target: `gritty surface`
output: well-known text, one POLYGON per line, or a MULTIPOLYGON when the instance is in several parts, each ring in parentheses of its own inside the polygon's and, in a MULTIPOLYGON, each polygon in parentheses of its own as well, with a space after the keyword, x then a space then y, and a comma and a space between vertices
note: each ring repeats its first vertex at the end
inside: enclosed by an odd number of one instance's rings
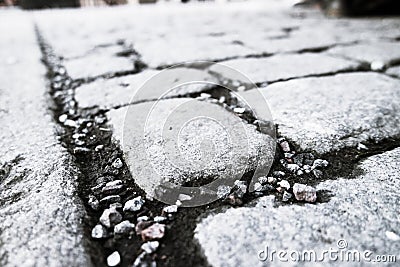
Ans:
POLYGON ((231 187, 234 180, 239 180, 245 172, 257 169, 266 168, 272 164, 275 145, 272 137, 256 132, 256 127, 245 122, 233 114, 214 104, 188 98, 178 98, 144 103, 109 112, 110 121, 114 126, 116 137, 123 145, 125 157, 133 175, 142 188, 149 194, 161 183, 165 180, 180 185, 186 183, 210 179, 230 179, 231 187), (178 144, 174 143, 178 135, 178 144), (138 117, 137 114, 144 114, 138 117))
MULTIPOLYGON (((355 147, 358 143, 370 140, 380 140, 386 138, 397 138, 400 134, 399 126, 400 122, 400 90, 400 81, 380 74, 359 72, 361 73, 338 74, 327 77, 297 79, 290 81, 276 83, 260 90, 269 103, 274 119, 278 125, 278 132, 297 143, 302 149, 325 153, 347 147, 355 147)), ((249 98, 253 97, 258 98, 258 92, 249 91, 242 94, 249 98)))
POLYGON ((58 143, 54 135, 55 131, 51 116, 46 112, 46 95, 45 70, 40 61, 41 55, 30 19, 19 11, 14 11, 7 14, 1 14, 2 18, 10 23, 2 23, 0 29, 1 35, 7 37, 0 40, 1 58, 8 60, 9 64, 0 64, 1 73, 9 73, 0 77, 0 107, 5 111, 0 113, 0 164, 1 168, 0 185, 0 254, 0 266, 90 266, 91 263, 83 245, 82 220, 85 212, 76 193, 77 182, 76 178, 77 172, 70 156, 58 143), (30 50, 29 54, 19 54, 25 50, 30 50))
MULTIPOLYGON (((271 254, 266 261, 259 261, 258 256, 259 251, 265 250, 266 245, 270 250, 277 250, 300 251, 313 249, 319 253, 331 247, 337 249, 337 241, 343 239, 348 243, 347 250, 372 251, 371 260, 377 255, 399 255, 400 243, 395 239, 389 237, 387 233, 397 231, 400 226, 399 215, 397 211, 400 199, 398 192, 400 187, 398 158, 400 154, 400 148, 371 157, 361 162, 359 166, 364 173, 351 180, 343 178, 332 181, 328 180, 318 185, 317 190, 328 190, 334 195, 328 203, 285 206, 277 206, 272 196, 262 198, 254 202, 255 207, 232 208, 223 213, 207 215, 197 226, 195 237, 200 243, 208 259, 216 266, 263 266, 271 261, 271 254)), ((281 262, 275 258, 274 265, 280 266, 295 265, 288 257, 289 262, 281 262)), ((355 266, 362 266, 361 262, 351 263, 355 266)))
MULTIPOLYGON (((343 59, 327 56, 323 54, 307 53, 302 54, 289 54, 279 55, 263 58, 251 58, 230 60, 221 62, 223 64, 240 71, 248 76, 251 81, 258 84, 275 81, 292 79, 292 78, 316 75, 320 75, 355 69, 360 65, 358 63, 343 59)), ((210 67, 210 71, 218 73, 218 69, 210 67)), ((219 73, 222 77, 234 79, 234 77, 225 76, 223 73, 219 73)))
POLYGON ((400 137, 399 51, 400 21, 399 17, 375 18, 326 18, 317 10, 293 9, 271 0, 241 3, 193 3, 186 5, 169 4, 80 9, 48 10, 27 13, 10 9, 1 11, 1 31, 0 140, 0 228, 0 266, 82 266, 93 265, 150 266, 254 266, 262 265, 256 254, 267 245, 272 249, 327 249, 341 239, 346 239, 350 248, 369 249, 376 254, 396 254, 399 250, 399 174, 398 164, 400 137), (250 158, 250 171, 270 157, 269 139, 264 127, 269 121, 271 113, 278 132, 277 152, 271 172, 254 184, 255 192, 247 192, 245 177, 231 190, 224 188, 220 192, 226 199, 196 208, 170 207, 164 210, 166 204, 148 198, 138 185, 145 180, 148 187, 158 183, 152 171, 156 170, 177 184, 196 185, 208 182, 217 176, 240 173, 245 160, 250 158), (261 87, 260 91, 209 63, 179 69, 166 79, 158 73, 172 65, 194 60, 206 60, 223 63, 242 72, 261 87), (245 104, 222 88, 230 84, 239 95, 259 103, 268 102, 271 110, 245 104), (154 103, 158 103, 146 133, 146 140, 140 137, 145 131, 138 126, 154 103), (206 121, 188 119, 188 110, 217 116, 218 120, 206 121), (173 87, 194 79, 215 84, 173 87), (308 204, 298 197, 298 189, 309 189, 308 204), (149 78, 162 77, 153 87, 142 88, 149 78), (131 132, 123 133, 124 117, 127 110, 131 132), (234 150, 245 144, 250 148, 249 154, 234 150), (190 102, 187 112, 175 107, 190 102), (164 149, 166 144, 175 147, 174 140, 180 149, 164 149), (127 137, 131 147, 124 147, 123 136, 127 137), (150 153, 136 149, 146 144, 150 153), (47 98, 48 82, 53 90, 47 98), (54 131, 55 124, 51 116, 56 117, 58 128, 54 131), (40 62, 42 56, 49 74, 40 62), (165 141, 158 133, 164 129, 165 141), (158 122, 168 117, 165 126, 158 122), (231 155, 235 164, 227 164, 231 155), (233 148, 227 144, 235 139, 233 148), (166 88, 173 89, 163 96, 166 88))

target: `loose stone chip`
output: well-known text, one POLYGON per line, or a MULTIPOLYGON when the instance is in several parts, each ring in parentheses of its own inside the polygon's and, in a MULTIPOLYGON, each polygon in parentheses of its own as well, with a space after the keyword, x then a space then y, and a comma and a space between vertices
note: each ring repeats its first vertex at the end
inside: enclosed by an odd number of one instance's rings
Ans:
POLYGON ((302 201, 310 202, 312 203, 316 201, 317 197, 316 191, 313 187, 302 184, 296 183, 293 187, 293 192, 297 200, 302 201))
POLYGON ((141 236, 144 241, 159 239, 163 238, 164 236, 165 230, 165 226, 164 224, 156 223, 141 231, 141 236))

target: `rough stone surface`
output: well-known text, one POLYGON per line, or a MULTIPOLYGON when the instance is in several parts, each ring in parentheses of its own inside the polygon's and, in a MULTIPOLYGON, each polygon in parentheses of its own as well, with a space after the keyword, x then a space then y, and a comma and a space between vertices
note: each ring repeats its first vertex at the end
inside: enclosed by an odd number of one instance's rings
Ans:
POLYGON ((400 66, 396 66, 398 67, 393 67, 386 70, 386 73, 392 76, 394 76, 398 78, 400 78, 400 66))
POLYGON ((116 73, 126 71, 135 71, 134 60, 126 57, 121 57, 114 55, 122 48, 116 49, 111 47, 109 48, 103 48, 102 50, 91 53, 85 56, 72 59, 68 59, 63 62, 66 68, 68 73, 72 79, 78 79, 87 78, 116 73))
POLYGON ((27 14, 14 10, 0 10, 0 17, 8 23, 0 23, 0 58, 6 59, 0 63, 0 72, 7 75, 0 75, 0 109, 5 112, 0 112, 0 183, 0 266, 92 266, 83 244, 82 219, 85 214, 76 192, 77 182, 76 170, 71 158, 56 140, 51 116, 46 112, 47 108, 45 93, 45 69, 41 62, 41 54, 37 43, 33 25, 27 14))
MULTIPOLYGON (((349 74, 340 74, 328 77, 298 79, 285 82, 276 83, 261 89, 261 92, 269 103, 274 122, 278 124, 278 131, 284 136, 299 144, 303 150, 313 150, 320 153, 324 153, 350 146, 355 146, 359 143, 370 139, 377 140, 400 136, 400 131, 398 125, 400 125, 400 101, 399 80, 390 78, 380 74, 370 73, 353 73, 349 74)), ((258 93, 251 91, 242 93, 249 99, 254 95, 258 99, 258 93)), ((256 110, 256 113, 263 113, 256 110)))
MULTIPOLYGON (((269 260, 263 262, 258 260, 258 253, 267 246, 270 250, 293 250, 300 251, 313 249, 319 253, 323 250, 327 250, 331 247, 337 249, 337 241, 341 239, 347 240, 348 250, 358 249, 362 252, 367 249, 372 251, 374 255, 395 255, 399 257, 400 243, 387 236, 386 232, 392 232, 397 235, 400 228, 400 223, 398 210, 400 201, 400 197, 398 193, 400 186, 398 158, 400 154, 400 148, 371 157, 360 164, 363 174, 354 179, 341 178, 337 180, 326 181, 318 185, 317 190, 330 190, 334 195, 328 203, 284 206, 275 207, 273 196, 264 197, 256 201, 256 207, 232 208, 223 213, 208 216, 197 225, 195 237, 199 242, 208 260, 214 266, 264 266, 269 260)), ((274 266, 286 266, 292 262, 280 262, 275 257, 274 266)), ((365 262, 357 263, 353 266, 365 266, 365 262)))
POLYGON ((334 55, 339 55, 348 58, 355 59, 361 61, 370 63, 377 62, 381 62, 384 64, 389 65, 400 60, 400 42, 384 42, 380 41, 379 43, 367 43, 351 45, 352 46, 335 47, 327 52, 334 55))
POLYGON ((271 137, 257 132, 254 126, 248 124, 243 120, 219 106, 202 101, 186 98, 179 98, 144 103, 131 106, 127 109, 111 110, 108 115, 114 128, 115 138, 123 144, 125 156, 128 165, 134 177, 140 178, 138 182, 147 192, 151 192, 160 183, 165 180, 178 184, 214 178, 242 177, 245 171, 265 168, 271 164, 274 144, 271 137), (143 116, 135 116, 140 113, 143 116))
MULTIPOLYGON (((251 81, 255 83, 271 82, 312 75, 318 75, 330 73, 335 73, 340 71, 351 70, 357 68, 359 64, 348 60, 333 57, 322 54, 305 53, 303 54, 285 54, 262 58, 252 58, 238 59, 221 62, 221 63, 237 70, 248 76, 251 81)), ((227 77, 223 73, 219 73, 218 65, 210 67, 210 71, 218 73, 223 77, 233 79, 236 77, 227 77)))
POLYGON ((106 80, 100 80, 87 84, 81 86, 76 89, 76 99, 82 107, 100 106, 102 108, 109 108, 123 106, 132 102, 153 101, 165 97, 174 97, 181 96, 193 93, 198 93, 203 91, 209 89, 212 84, 217 83, 217 79, 205 71, 199 70, 192 68, 177 68, 168 72, 170 73, 168 78, 162 81, 164 86, 169 86, 170 90, 167 92, 160 92, 154 89, 153 90, 141 91, 139 95, 137 93, 147 81, 159 73, 159 71, 150 70, 144 71, 138 74, 132 75, 106 80), (177 86, 187 82, 193 82, 195 81, 202 81, 206 82, 189 85, 177 86))

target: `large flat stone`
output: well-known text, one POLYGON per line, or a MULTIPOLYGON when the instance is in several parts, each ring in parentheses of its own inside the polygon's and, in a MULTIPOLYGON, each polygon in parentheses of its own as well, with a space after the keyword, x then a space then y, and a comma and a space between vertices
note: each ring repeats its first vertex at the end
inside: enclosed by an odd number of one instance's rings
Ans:
MULTIPOLYGON (((400 244, 396 237, 400 235, 400 220, 399 213, 400 197, 398 193, 400 186, 398 158, 400 154, 400 148, 395 150, 371 157, 363 161, 359 166, 365 173, 354 179, 342 179, 326 181, 318 185, 317 190, 330 190, 334 195, 329 202, 320 204, 290 205, 274 207, 274 196, 264 197, 255 201, 255 207, 231 208, 221 214, 211 214, 201 220, 195 231, 195 237, 200 244, 209 263, 213 266, 264 266, 270 264, 277 266, 316 264, 313 262, 294 262, 286 255, 287 262, 279 261, 276 253, 273 263, 270 256, 265 262, 258 260, 258 253, 268 245, 269 253, 273 250, 277 251, 286 250, 288 254, 293 251, 315 250, 320 260, 322 251, 331 248, 338 251, 337 240, 344 240, 348 243, 347 250, 358 250, 362 253, 366 250, 372 251, 371 259, 377 255, 395 255, 399 258, 400 244)), ((350 266, 364 266, 368 263, 362 260, 359 262, 346 262, 350 266)), ((328 262, 334 266, 342 266, 345 262, 337 260, 328 262)), ((325 264, 329 260, 327 255, 325 264)))
POLYGON ((123 51, 122 47, 116 46, 110 46, 112 47, 101 48, 82 56, 78 57, 79 58, 68 59, 64 61, 64 65, 66 68, 69 75, 72 79, 80 79, 100 76, 103 75, 111 75, 118 72, 135 71, 134 60, 135 59, 127 57, 117 56, 117 53, 123 51))
POLYGON ((167 77, 158 83, 159 87, 166 86, 168 90, 161 91, 156 88, 141 88, 145 83, 161 71, 147 70, 138 74, 121 77, 105 80, 98 80, 88 84, 85 84, 77 88, 75 97, 81 107, 85 107, 98 106, 102 108, 112 108, 126 105, 132 102, 153 101, 165 97, 175 97, 182 96, 193 93, 198 93, 208 89, 214 84, 218 82, 216 78, 209 74, 208 72, 192 68, 176 68, 168 71, 167 77), (205 82, 189 85, 183 85, 184 83, 198 81, 205 82), (137 93, 140 89, 140 94, 137 93))
POLYGON ((247 123, 218 105, 187 98, 178 98, 138 104, 126 108, 110 111, 108 115, 114 128, 115 138, 120 141, 123 146, 126 160, 133 176, 138 184, 151 196, 153 191, 163 182, 168 181, 178 185, 190 182, 199 182, 218 179, 225 181, 240 179, 246 171, 256 170, 264 170, 266 173, 273 159, 275 144, 271 137, 256 131, 255 127, 247 123))
POLYGON ((340 55, 340 56, 357 60, 370 63, 376 62, 380 62, 387 65, 400 61, 400 43, 396 42, 389 42, 381 41, 379 42, 365 43, 346 46, 334 47, 327 52, 333 55, 340 55))
MULTIPOLYGON (((325 153, 347 147, 353 147, 362 141, 373 140, 379 141, 385 138, 398 137, 400 133, 399 127, 400 123, 400 90, 400 81, 380 74, 370 73, 351 73, 324 77, 299 79, 276 83, 261 89, 261 92, 269 103, 274 122, 278 124, 278 132, 298 144, 302 149, 315 151, 319 153, 325 153)), ((259 97, 259 93, 251 90, 242 94, 249 99, 254 98, 255 102, 259 97)), ((255 110, 259 115, 263 110, 255 110)))
MULTIPOLYGON (((338 72, 357 68, 359 64, 351 61, 333 57, 322 54, 308 53, 304 53, 302 54, 285 54, 273 56, 265 58, 251 58, 230 60, 222 62, 221 63, 237 70, 248 76, 251 81, 256 83, 271 82, 299 77, 314 75, 319 75, 338 72)), ((229 75, 219 71, 219 65, 210 68, 210 71, 217 73, 223 77, 234 81, 235 77, 229 77, 229 75)))
POLYGON ((30 16, 19 11, 1 10, 0 16, 9 23, 0 25, 0 57, 5 60, 0 63, 0 72, 8 74, 0 76, 0 219, 0 266, 91 266, 91 261, 86 252, 83 243, 83 226, 84 209, 77 195, 77 172, 72 159, 56 140, 52 118, 48 111, 46 94, 45 69, 41 62, 41 55, 30 16))

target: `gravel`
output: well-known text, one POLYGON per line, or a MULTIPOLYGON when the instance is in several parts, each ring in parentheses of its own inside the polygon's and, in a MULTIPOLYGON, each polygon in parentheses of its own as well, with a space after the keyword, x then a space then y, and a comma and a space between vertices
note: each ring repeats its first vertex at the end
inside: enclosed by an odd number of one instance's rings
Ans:
POLYGON ((116 234, 123 235, 123 234, 127 235, 133 233, 135 230, 135 224, 134 224, 127 220, 125 220, 120 223, 116 225, 115 225, 114 229, 114 233, 116 234))
POLYGON ((106 227, 109 228, 114 227, 114 226, 122 221, 122 215, 117 211, 115 207, 111 207, 109 208, 104 210, 100 218, 100 222, 106 227))
POLYGON ((303 184, 295 183, 293 187, 293 191, 294 195, 297 200, 301 201, 312 202, 310 203, 316 202, 317 197, 317 193, 315 189, 313 187, 309 186, 303 184))
POLYGON ((135 212, 139 211, 142 207, 144 205, 145 201, 141 196, 139 196, 127 201, 124 206, 123 211, 126 212, 135 212))

